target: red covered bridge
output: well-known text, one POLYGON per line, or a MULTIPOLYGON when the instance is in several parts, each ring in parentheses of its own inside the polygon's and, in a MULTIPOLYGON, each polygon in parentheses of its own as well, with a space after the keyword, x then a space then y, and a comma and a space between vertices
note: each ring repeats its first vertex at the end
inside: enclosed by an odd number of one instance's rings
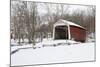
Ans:
POLYGON ((53 39, 66 39, 71 40, 72 39, 76 41, 85 42, 86 38, 86 29, 83 27, 79 25, 72 22, 60 19, 61 20, 57 21, 54 25, 53 32, 53 39))

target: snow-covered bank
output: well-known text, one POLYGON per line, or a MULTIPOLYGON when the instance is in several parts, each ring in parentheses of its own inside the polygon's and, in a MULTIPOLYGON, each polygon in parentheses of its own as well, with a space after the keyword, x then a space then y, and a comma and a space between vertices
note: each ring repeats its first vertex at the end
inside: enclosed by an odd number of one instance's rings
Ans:
POLYGON ((46 47, 34 49, 31 48, 27 49, 22 49, 15 53, 16 54, 11 55, 11 66, 21 65, 25 65, 40 64, 55 63, 71 62, 84 61, 88 61, 95 60, 94 57, 95 52, 94 54, 94 48, 95 44, 93 43, 81 43, 83 44, 71 45, 67 46, 69 45, 62 45, 54 47, 46 47))
MULTIPOLYGON (((45 39, 41 42, 37 43, 36 42, 34 48, 39 48, 47 46, 52 46, 65 45, 69 45, 78 44, 80 43, 75 41, 69 40, 55 40, 49 39, 45 39)), ((12 40, 11 45, 14 45, 12 46, 11 47, 11 54, 17 50, 25 48, 32 48, 34 46, 31 44, 25 44, 17 45, 19 44, 13 41, 15 40, 12 40)))
POLYGON ((16 46, 12 46, 11 49, 11 53, 14 51, 21 49, 28 48, 32 48, 32 44, 28 44, 28 45, 16 46))

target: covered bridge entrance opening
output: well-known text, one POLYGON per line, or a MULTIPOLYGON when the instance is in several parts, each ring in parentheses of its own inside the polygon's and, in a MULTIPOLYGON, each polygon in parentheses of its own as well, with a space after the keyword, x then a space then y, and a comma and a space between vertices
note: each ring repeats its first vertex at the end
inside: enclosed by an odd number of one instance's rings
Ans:
POLYGON ((55 29, 55 39, 68 39, 68 27, 65 25, 61 25, 63 26, 56 26, 55 29))

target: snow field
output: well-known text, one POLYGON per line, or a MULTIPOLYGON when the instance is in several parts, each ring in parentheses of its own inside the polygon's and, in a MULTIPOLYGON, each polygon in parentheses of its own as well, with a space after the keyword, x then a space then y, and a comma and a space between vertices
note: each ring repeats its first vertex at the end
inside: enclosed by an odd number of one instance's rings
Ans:
POLYGON ((66 45, 64 46, 62 45, 54 47, 46 47, 35 49, 31 48, 27 49, 22 49, 17 52, 16 53, 11 55, 11 66, 22 65, 30 65, 43 64, 56 63, 71 62, 87 61, 91 61, 95 60, 94 49, 95 44, 93 43, 79 43, 81 44, 73 45, 66 45))

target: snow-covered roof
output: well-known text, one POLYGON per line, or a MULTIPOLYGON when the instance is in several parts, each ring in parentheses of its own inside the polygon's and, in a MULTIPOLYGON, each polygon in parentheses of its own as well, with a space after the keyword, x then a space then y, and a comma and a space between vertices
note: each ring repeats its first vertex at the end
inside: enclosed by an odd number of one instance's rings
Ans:
POLYGON ((70 21, 65 20, 61 19, 57 21, 54 25, 55 26, 66 25, 70 25, 79 27, 85 29, 85 28, 81 26, 70 21))

